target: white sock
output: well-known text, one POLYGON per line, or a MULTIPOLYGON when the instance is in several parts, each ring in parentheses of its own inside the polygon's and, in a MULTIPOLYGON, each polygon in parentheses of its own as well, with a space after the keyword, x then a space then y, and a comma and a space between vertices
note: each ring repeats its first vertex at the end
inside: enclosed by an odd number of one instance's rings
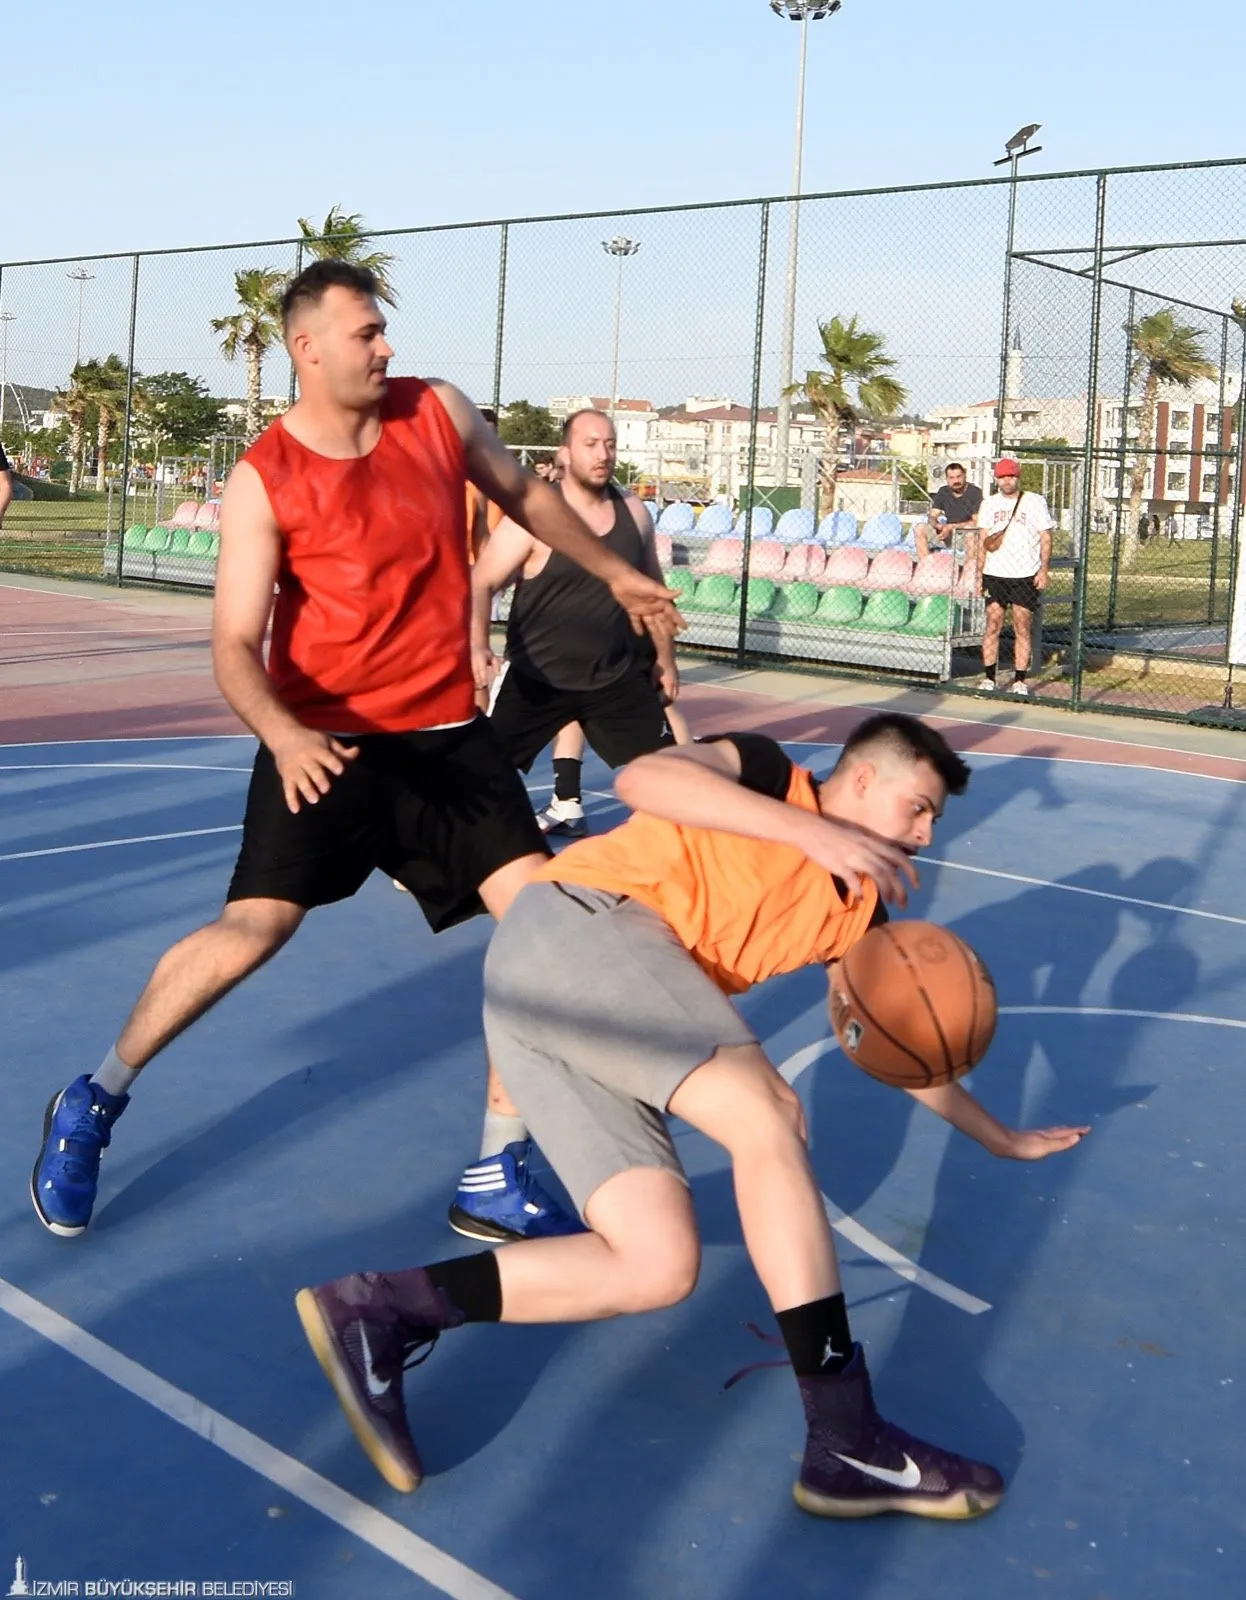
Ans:
POLYGON ((118 1056, 114 1046, 108 1053, 100 1067, 90 1081, 108 1094, 115 1096, 125 1095, 137 1079, 140 1069, 131 1068, 118 1056))
POLYGON ((499 1155, 508 1144, 525 1140, 527 1136, 527 1126, 519 1115, 507 1115, 487 1107, 483 1125, 480 1155, 480 1160, 499 1155))

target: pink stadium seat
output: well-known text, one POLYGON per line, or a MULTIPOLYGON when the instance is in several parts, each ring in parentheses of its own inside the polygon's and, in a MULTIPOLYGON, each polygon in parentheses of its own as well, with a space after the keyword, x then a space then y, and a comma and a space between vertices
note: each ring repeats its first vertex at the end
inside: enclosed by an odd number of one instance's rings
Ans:
POLYGON ((173 516, 162 524, 167 527, 193 529, 196 525, 196 516, 200 508, 198 503, 194 501, 186 501, 179 504, 173 516))
POLYGON ((711 540, 703 562, 699 570, 701 575, 728 575, 739 578, 743 569, 743 539, 734 537, 724 537, 711 540))
POLYGON ((788 549, 776 540, 760 540, 752 545, 749 562, 749 577, 776 579, 783 573, 788 549))
POLYGON ((916 597, 921 596, 951 593, 956 575, 954 554, 949 550, 937 550, 918 560, 907 592, 916 597))
POLYGON ((673 564, 672 538, 670 534, 660 533, 655 533, 655 550, 659 564, 663 570, 668 570, 673 564))
POLYGON ((824 573, 823 580, 826 585, 836 587, 843 586, 861 588, 868 572, 869 556, 867 551, 857 546, 842 546, 831 549, 824 573))
POLYGON ((969 565, 963 565, 960 570, 952 594, 953 599, 963 603, 969 603, 979 595, 979 581, 976 568, 969 565))
POLYGON ((890 548, 881 551, 873 557, 866 577, 860 587, 867 591, 875 592, 885 590, 907 590, 913 576, 913 560, 906 550, 890 548))
POLYGON ((795 544, 789 547, 782 575, 783 582, 800 581, 820 581, 825 573, 828 555, 826 548, 820 544, 810 542, 795 544))
POLYGON ((219 527, 219 503, 205 503, 197 508, 194 525, 197 530, 216 531, 219 527))

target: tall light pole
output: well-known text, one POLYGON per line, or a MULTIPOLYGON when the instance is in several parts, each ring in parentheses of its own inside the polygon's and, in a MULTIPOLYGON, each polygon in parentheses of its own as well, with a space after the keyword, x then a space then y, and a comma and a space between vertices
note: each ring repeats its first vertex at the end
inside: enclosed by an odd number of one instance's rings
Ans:
POLYGON ((610 416, 614 422, 619 401, 618 380, 620 343, 623 264, 626 259, 639 251, 640 242, 621 236, 616 236, 608 241, 602 241, 603 250, 618 259, 618 268, 616 290, 610 416))
POLYGON ((7 386, 7 353, 9 324, 16 319, 16 314, 0 310, 0 433, 4 427, 7 386))
POLYGON ((1006 255, 1004 279, 1000 367, 996 424, 995 455, 999 455, 1004 448, 1004 424, 1007 395, 1009 356, 1012 266, 1015 240, 1018 166, 1020 159, 1039 152, 1042 147, 1029 145, 1029 141, 1042 125, 1030 124, 1021 129, 1005 143, 1005 155, 994 162, 994 166, 1011 165, 1006 255))
POLYGON ((75 354, 75 367, 81 364, 81 345, 83 314, 83 294, 86 282, 94 280, 95 275, 88 272, 80 265, 73 270, 66 273, 67 278, 78 283, 78 297, 77 328, 75 354))
MULTIPOLYGON (((791 404, 790 389, 793 379, 799 233, 799 205, 794 198, 790 207, 786 293, 782 345, 776 444, 776 483, 787 485, 789 473, 789 443, 791 404)), ((797 196, 801 193, 805 86, 809 23, 834 15, 841 8, 842 0, 769 0, 770 8, 780 17, 799 23, 801 32, 800 43, 791 195, 797 196)))

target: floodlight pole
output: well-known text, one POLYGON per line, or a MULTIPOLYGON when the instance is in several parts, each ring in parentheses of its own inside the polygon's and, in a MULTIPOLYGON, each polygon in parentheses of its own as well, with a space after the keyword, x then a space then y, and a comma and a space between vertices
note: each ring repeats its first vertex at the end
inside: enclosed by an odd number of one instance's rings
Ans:
MULTIPOLYGON (((789 448, 791 405, 790 389, 793 379, 799 236, 799 202, 794 197, 789 203, 789 231, 784 319, 783 325, 774 471, 777 486, 786 486, 789 478, 789 448)), ((768 0, 774 14, 800 24, 800 38, 791 195, 796 198, 801 193, 806 69, 809 22, 832 16, 841 8, 842 0, 768 0)))
MULTIPOLYGON (((1015 238, 1018 168, 1020 159, 1038 152, 1042 147, 1027 148, 1028 141, 1019 133, 1007 142, 1005 156, 996 161, 995 166, 1010 164, 1009 207, 1004 279, 1000 366, 996 423, 995 456, 999 455, 1005 447, 1003 434, 1007 394, 1008 360, 1010 332, 1011 282, 1015 238)), ((1038 131, 1036 125, 1030 133, 1038 131)))
POLYGON ((83 314, 83 295, 86 281, 94 281, 95 275, 88 272, 80 265, 75 269, 66 273, 67 278, 78 283, 78 301, 76 343, 75 352, 75 368, 81 364, 81 345, 83 314))
POLYGON ((618 380, 619 366, 623 269, 624 261, 639 251, 640 242, 621 236, 617 236, 607 241, 602 241, 602 247, 609 254, 617 258, 618 264, 615 305, 612 378, 611 386, 610 411, 611 421, 615 421, 619 401, 618 380))

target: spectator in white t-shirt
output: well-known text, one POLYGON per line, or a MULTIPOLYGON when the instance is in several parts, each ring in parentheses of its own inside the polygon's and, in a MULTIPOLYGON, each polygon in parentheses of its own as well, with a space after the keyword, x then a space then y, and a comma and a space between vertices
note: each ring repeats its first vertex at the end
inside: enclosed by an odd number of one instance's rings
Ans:
POLYGON ((1039 608, 1041 592, 1046 588, 1051 551, 1053 521, 1045 499, 1041 494, 1021 491, 1018 461, 1006 457, 997 462, 994 469, 996 490, 983 501, 978 518, 982 589, 987 601, 985 630, 982 645, 984 676, 979 687, 986 692, 995 692, 1000 635, 1007 610, 1011 606, 1015 639, 1013 694, 1024 697, 1030 694, 1027 678, 1031 662, 1033 613, 1039 608))

